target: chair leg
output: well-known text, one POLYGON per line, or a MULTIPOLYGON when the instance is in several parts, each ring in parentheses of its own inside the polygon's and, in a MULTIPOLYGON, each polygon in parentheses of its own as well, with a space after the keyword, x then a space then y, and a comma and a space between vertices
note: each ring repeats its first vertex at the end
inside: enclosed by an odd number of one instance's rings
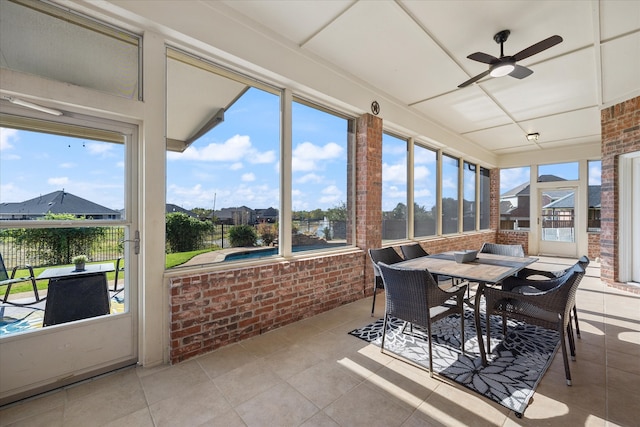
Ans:
POLYGON ((381 343, 381 354, 384 350, 384 345, 387 327, 387 316, 386 312, 384 316, 383 327, 383 331, 381 343))
MULTIPOLYGON (((371 312, 371 317, 375 316, 374 315, 375 303, 376 299, 377 285, 375 284, 374 283, 373 300, 371 312)), ((385 318, 385 323, 386 321, 386 316, 385 318)))
POLYGON ((572 386, 571 380, 570 369, 568 361, 567 349, 565 333, 564 327, 561 325, 559 329, 560 333, 561 343, 563 356, 564 368, 565 366, 566 381, 568 386, 572 386))
POLYGON ((579 326, 578 318, 577 313, 577 309, 575 304, 574 303, 573 311, 573 315, 575 324, 576 334, 579 340, 581 338, 579 326))
POLYGON ((432 344, 431 325, 431 321, 429 320, 428 319, 427 324, 428 339, 429 355, 429 369, 430 377, 433 377, 433 365, 432 360, 433 362, 432 348, 432 344))
POLYGON ((574 362, 576 360, 575 341, 572 325, 570 321, 569 321, 566 330, 567 328, 567 334, 569 341, 569 346, 571 358, 574 362))
POLYGON ((462 355, 465 355, 465 345, 464 326, 464 309, 462 309, 461 312, 460 316, 461 320, 461 326, 460 324, 461 330, 461 349, 462 355))

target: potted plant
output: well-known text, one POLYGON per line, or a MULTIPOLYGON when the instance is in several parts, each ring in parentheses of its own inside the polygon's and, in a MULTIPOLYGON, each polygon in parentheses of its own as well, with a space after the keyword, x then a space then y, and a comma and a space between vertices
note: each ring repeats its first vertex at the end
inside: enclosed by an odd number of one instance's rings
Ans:
POLYGON ((72 258, 72 262, 74 263, 76 272, 77 271, 84 271, 85 269, 85 264, 89 258, 85 255, 77 255, 72 258))

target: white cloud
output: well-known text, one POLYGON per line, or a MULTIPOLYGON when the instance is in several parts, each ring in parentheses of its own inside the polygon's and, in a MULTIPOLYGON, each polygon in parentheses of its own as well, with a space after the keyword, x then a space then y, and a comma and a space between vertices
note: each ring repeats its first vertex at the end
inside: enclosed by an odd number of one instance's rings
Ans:
POLYGON ((303 142, 294 148, 293 152, 292 165, 293 171, 311 171, 319 168, 318 163, 338 158, 343 154, 343 148, 339 145, 332 142, 328 143, 323 146, 318 146, 310 142, 303 142))
POLYGON ((329 186, 320 191, 322 195, 319 199, 320 203, 335 204, 341 201, 342 196, 342 192, 339 188, 334 185, 329 186))
POLYGON ((13 148, 9 140, 14 140, 18 139, 18 130, 14 129, 6 128, 0 128, 0 151, 1 151, 13 148))
POLYGON ((414 168, 414 181, 419 181, 424 180, 430 177, 431 175, 431 171, 428 167, 422 166, 418 166, 414 168))
POLYGON ((254 173, 246 173, 241 176, 241 180, 244 182, 250 182, 255 181, 256 178, 254 173))
POLYGON ((273 163, 276 159, 275 151, 260 152, 253 147, 249 136, 235 135, 223 143, 211 143, 201 148, 197 147, 193 145, 187 148, 182 154, 176 153, 169 153, 168 159, 173 160, 190 160, 214 162, 234 162, 234 168, 241 161, 246 161, 255 164, 273 163))
POLYGON ((307 183, 320 183, 323 181, 323 177, 319 175, 312 173, 308 173, 296 180, 296 183, 304 184, 307 183))
POLYGON ((61 186, 65 185, 69 183, 69 181, 68 177, 52 177, 54 178, 49 178, 47 181, 48 184, 54 186, 61 186))
POLYGON ((114 144, 109 143, 97 142, 89 142, 84 144, 86 149, 90 155, 98 155, 103 157, 107 157, 111 155, 114 148, 114 144))
POLYGON ((406 184, 407 178, 406 163, 391 165, 385 163, 382 166, 382 171, 383 181, 389 183, 393 183, 406 184))
POLYGON ((396 199, 397 198, 403 199, 403 203, 407 204, 406 203, 406 189, 400 188, 396 186, 391 186, 386 189, 385 193, 385 197, 396 199))
POLYGON ((232 170, 238 170, 243 168, 244 167, 242 162, 237 162, 230 165, 229 169, 232 170))
POLYGON ((600 165, 596 166, 591 166, 589 170, 589 185, 601 185, 601 169, 600 165))
POLYGON ((502 193, 510 190, 524 183, 528 183, 530 180, 530 169, 527 167, 520 168, 513 168, 501 169, 500 174, 500 192, 502 193))
POLYGON ((69 169, 74 168, 77 166, 75 163, 71 162, 67 162, 59 165, 59 168, 65 169, 69 169))

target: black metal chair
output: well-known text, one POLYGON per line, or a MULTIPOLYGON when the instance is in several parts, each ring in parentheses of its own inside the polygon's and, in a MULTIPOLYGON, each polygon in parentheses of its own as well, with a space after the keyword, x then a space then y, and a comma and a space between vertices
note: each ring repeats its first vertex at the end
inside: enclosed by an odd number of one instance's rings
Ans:
POLYGON ((118 258, 116 262, 115 269, 115 275, 113 289, 112 287, 112 292, 114 292, 113 296, 115 296, 122 292, 124 289, 124 285, 119 290, 118 287, 118 283, 121 276, 124 276, 125 271, 124 260, 123 258, 118 258))
POLYGON ((380 271, 377 263, 382 262, 386 264, 394 264, 404 260, 392 247, 385 247, 387 248, 373 249, 369 249, 369 255, 373 265, 374 273, 373 304, 372 305, 371 316, 373 316, 375 307, 376 293, 378 289, 384 289, 384 287, 380 271))
MULTIPOLYGON (((525 294, 537 293, 541 291, 549 290, 553 286, 554 282, 547 279, 556 279, 566 274, 573 266, 566 269, 557 271, 548 271, 529 268, 525 268, 517 273, 513 276, 506 278, 502 283, 502 289, 507 291, 525 294), (536 276, 542 276, 546 279, 531 279, 536 276)), ((576 304, 573 305, 573 316, 577 337, 581 338, 576 304)), ((579 265, 586 271, 590 261, 587 256, 582 256, 575 265, 579 265)))
POLYGON ((485 242, 479 251, 482 253, 487 253, 499 255, 519 257, 524 257, 525 255, 522 245, 503 244, 491 243, 487 243, 485 242))
POLYGON ((3 303, 19 306, 27 306, 32 305, 44 299, 44 298, 41 299, 38 292, 36 280, 33 269, 30 265, 12 267, 11 276, 8 273, 1 254, 0 255, 0 286, 7 286, 2 302, 3 303), (26 281, 31 281, 32 289, 35 297, 35 301, 24 303, 20 303, 9 301, 9 297, 12 286, 17 283, 21 283, 26 281), (21 277, 17 278, 15 277, 17 270, 23 268, 29 270, 29 276, 21 277))
MULTIPOLYGON (((479 291, 484 295, 486 302, 486 333, 487 347, 490 352, 490 315, 501 315, 503 332, 505 338, 507 333, 507 317, 535 325, 557 330, 560 335, 567 385, 571 385, 571 378, 567 352, 567 339, 572 359, 575 360, 575 343, 571 321, 571 311, 575 303, 576 292, 581 279, 585 272, 581 265, 575 265, 562 276, 555 279, 549 279, 554 284, 549 290, 531 294, 521 294, 500 289, 481 285, 479 291)), ((485 366, 487 362, 483 339, 479 330, 478 335, 482 362, 485 366)), ((479 316, 479 306, 476 306, 476 316, 479 316)))
POLYGON ((452 291, 446 291, 441 289, 427 270, 405 269, 395 266, 390 266, 382 262, 377 265, 381 272, 385 290, 385 310, 381 348, 383 353, 387 327, 387 323, 390 316, 405 321, 402 331, 404 334, 407 324, 420 326, 427 329, 429 350, 429 370, 432 377, 433 375, 432 335, 431 328, 433 322, 453 314, 460 315, 460 332, 461 350, 464 355, 464 302, 465 286, 457 288, 452 291))

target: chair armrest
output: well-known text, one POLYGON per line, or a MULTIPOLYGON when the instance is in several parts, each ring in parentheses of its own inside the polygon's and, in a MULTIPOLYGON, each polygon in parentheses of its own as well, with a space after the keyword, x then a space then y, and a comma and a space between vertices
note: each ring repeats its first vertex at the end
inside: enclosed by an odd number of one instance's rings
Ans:
POLYGON ((546 311, 555 312, 563 312, 566 305, 566 296, 563 290, 562 284, 559 284, 552 289, 533 294, 521 294, 490 287, 484 287, 483 292, 487 305, 487 310, 491 310, 496 302, 502 300, 508 300, 526 303, 546 311))
POLYGON ((529 277, 538 275, 553 279, 557 278, 563 275, 566 271, 555 272, 540 270, 533 269, 529 268, 524 268, 515 274, 515 277, 523 279, 528 279, 529 277))

